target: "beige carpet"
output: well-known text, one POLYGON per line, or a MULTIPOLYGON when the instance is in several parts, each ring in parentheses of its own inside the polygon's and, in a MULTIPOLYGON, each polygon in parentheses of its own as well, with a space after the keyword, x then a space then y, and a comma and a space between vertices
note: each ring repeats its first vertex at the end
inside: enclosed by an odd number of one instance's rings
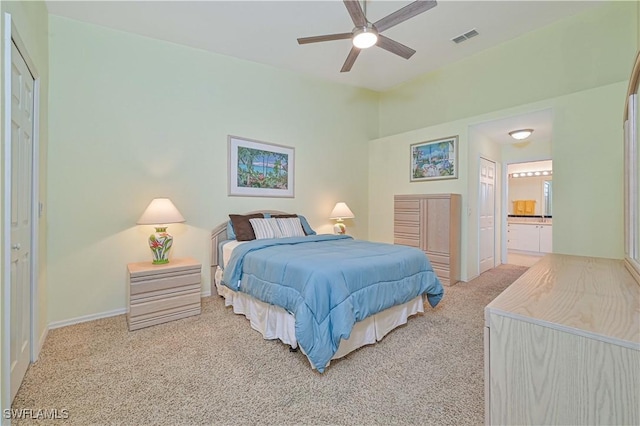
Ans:
POLYGON ((280 341, 265 341, 258 332, 252 330, 244 317, 232 313, 217 296, 204 299, 202 315, 128 333, 124 315, 80 324, 50 331, 38 362, 31 366, 13 404, 14 409, 48 409, 67 410, 69 418, 61 422, 77 425, 104 424, 146 425, 151 424, 318 424, 361 425, 388 424, 441 425, 478 425, 484 422, 483 350, 483 307, 525 271, 526 267, 503 265, 470 282, 446 288, 444 298, 439 306, 409 320, 408 324, 393 331, 377 344, 365 347, 331 364, 323 375, 313 371, 302 352, 292 353, 280 341))

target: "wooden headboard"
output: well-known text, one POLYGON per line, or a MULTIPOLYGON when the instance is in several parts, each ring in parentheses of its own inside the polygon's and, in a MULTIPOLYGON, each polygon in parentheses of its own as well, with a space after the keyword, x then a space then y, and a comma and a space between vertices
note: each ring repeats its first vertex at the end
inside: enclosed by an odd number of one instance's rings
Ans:
MULTIPOLYGON (((227 225, 228 219, 214 228, 211 233, 211 248, 210 253, 211 277, 210 281, 211 285, 211 295, 215 294, 215 274, 218 263, 218 246, 219 242, 224 241, 228 239, 227 232, 227 225)), ((260 213, 268 213, 273 215, 278 214, 289 214, 285 212, 274 210, 259 210, 257 211, 252 211, 244 214, 246 215, 260 213)))

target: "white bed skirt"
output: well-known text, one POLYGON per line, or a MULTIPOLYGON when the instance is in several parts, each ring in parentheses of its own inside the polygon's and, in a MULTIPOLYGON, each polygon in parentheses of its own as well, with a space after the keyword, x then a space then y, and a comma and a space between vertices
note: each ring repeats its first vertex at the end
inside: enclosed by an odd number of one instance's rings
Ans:
MULTIPOLYGON (((258 300, 247 294, 234 291, 221 284, 222 270, 218 267, 215 274, 216 288, 219 295, 225 298, 225 306, 232 306, 234 313, 244 315, 250 322, 252 328, 260 332, 265 339, 278 339, 296 349, 298 345, 295 334, 295 317, 282 308, 258 300)), ((341 358, 356 349, 365 345, 376 343, 392 330, 401 325, 406 324, 409 317, 418 313, 424 313, 424 300, 421 295, 404 304, 394 306, 356 323, 348 340, 341 340, 338 350, 332 359, 341 358)))

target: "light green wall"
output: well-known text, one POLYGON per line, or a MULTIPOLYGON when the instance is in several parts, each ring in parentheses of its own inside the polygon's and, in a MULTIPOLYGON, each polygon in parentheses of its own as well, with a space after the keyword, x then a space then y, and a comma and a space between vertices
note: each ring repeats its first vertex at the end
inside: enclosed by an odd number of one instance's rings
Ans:
POLYGON ((227 214, 262 209, 275 209, 304 214, 318 232, 333 232, 329 214, 336 201, 346 201, 357 217, 349 225, 350 233, 366 239, 368 227, 367 142, 377 136, 377 93, 329 83, 270 67, 50 15, 51 109, 49 168, 49 319, 53 322, 126 308, 126 264, 152 258, 146 241, 153 228, 134 224, 153 197, 169 196, 187 220, 185 224, 170 225, 169 230, 174 236, 173 257, 192 256, 203 263, 203 288, 208 290, 210 229, 227 219, 227 214), (227 138, 229 134, 295 147, 295 199, 227 197, 227 138))
MULTIPOLYGON (((463 195, 462 240, 462 279, 471 279, 478 274, 478 165, 480 155, 505 163, 552 158, 554 162, 554 252, 617 258, 623 257, 622 202, 622 141, 621 114, 626 86, 637 46, 638 15, 636 2, 610 2, 605 5, 568 18, 423 76, 382 94, 380 100, 380 138, 371 142, 369 179, 370 199, 370 239, 392 242, 393 222, 392 200, 394 194, 454 192, 463 195), (511 116, 535 112, 548 108, 553 110, 553 141, 522 149, 511 147, 498 148, 473 132, 473 125, 511 116), (460 137, 459 179, 452 181, 409 183, 409 144, 456 134, 460 137)), ((504 209, 501 187, 496 197, 498 210, 504 209)), ((499 227, 497 253, 502 239, 499 227)))
POLYGON ((622 112, 626 95, 627 81, 614 84, 568 96, 565 102, 555 107, 554 136, 552 151, 554 176, 553 201, 554 252, 614 258, 624 257, 623 224, 623 143, 622 112))
MULTIPOLYGON (((46 155, 48 143, 48 122, 49 59, 48 42, 48 13, 43 1, 22 2, 2 1, 0 5, 1 16, 0 23, 0 34, 5 34, 4 13, 10 13, 14 26, 13 36, 18 35, 28 55, 40 81, 40 130, 39 134, 40 156, 39 173, 40 181, 40 199, 44 200, 46 196, 46 183, 47 161, 46 155)), ((36 331, 36 344, 42 344, 48 325, 47 311, 46 246, 46 211, 44 211, 39 224, 38 235, 40 245, 38 255, 38 280, 37 284, 38 298, 36 317, 37 324, 36 331)), ((2 144, 0 167, 0 179, 5 176, 4 163, 5 142, 3 130, 1 134, 2 144)), ((1 121, 3 127, 5 117, 4 104, 6 95, 3 83, 0 88, 1 99, 0 103, 1 121)), ((0 409, 9 408, 8 397, 2 385, 0 401, 0 409)), ((4 314, 0 302, 0 316, 3 320, 0 332, 2 336, 0 341, 5 342, 4 329, 5 331, 4 314)), ((4 43, 0 49, 0 69, 4 70, 4 43)), ((5 270, 3 248, 0 244, 0 256, 2 268, 2 278, 5 270)), ((3 217, 0 224, 2 236, 8 231, 3 226, 5 222, 3 217)), ((4 180, 2 180, 0 186, 4 200, 4 180)), ((3 381, 7 372, 2 370, 3 381)), ((4 366, 0 359, 0 365, 4 366)))
POLYGON ((380 114, 380 136, 386 136, 478 115, 491 111, 496 111, 605 85, 628 79, 630 71, 630 62, 636 50, 637 28, 637 2, 613 1, 578 15, 564 19, 539 30, 527 34, 415 79, 381 95, 380 114))
MULTIPOLYGON (((369 185, 370 239, 385 242, 393 242, 393 195, 398 194, 423 193, 462 193, 462 280, 468 280, 478 275, 478 165, 480 156, 500 162, 511 162, 511 157, 490 141, 485 140, 469 131, 475 124, 550 108, 554 111, 552 154, 554 165, 553 219, 554 231, 553 238, 554 252, 611 258, 623 258, 622 187, 622 143, 621 110, 624 104, 626 81, 539 102, 428 127, 371 141, 370 148, 369 185), (460 135, 459 179, 451 180, 409 183, 409 144, 450 135, 460 135)), ((498 227, 496 252, 499 260, 501 235, 498 227)), ((501 193, 497 193, 498 217, 502 208, 501 193)), ((501 185, 502 168, 499 168, 497 185, 501 185)), ((531 152, 543 152, 543 148, 531 152)))

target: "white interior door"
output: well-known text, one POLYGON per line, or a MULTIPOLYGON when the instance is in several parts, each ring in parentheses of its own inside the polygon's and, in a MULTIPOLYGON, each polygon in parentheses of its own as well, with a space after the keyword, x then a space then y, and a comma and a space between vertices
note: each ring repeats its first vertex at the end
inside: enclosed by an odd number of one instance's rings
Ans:
POLYGON ((479 213, 479 225, 480 229, 479 242, 479 273, 482 273, 494 267, 495 267, 495 176, 496 163, 483 158, 480 158, 480 176, 479 213))
POLYGON ((10 315, 10 349, 11 401, 14 398, 30 363, 31 298, 32 226, 32 198, 33 184, 32 179, 34 108, 34 79, 18 49, 12 43, 11 102, 11 212, 10 216, 11 238, 10 291, 11 296, 10 315))

